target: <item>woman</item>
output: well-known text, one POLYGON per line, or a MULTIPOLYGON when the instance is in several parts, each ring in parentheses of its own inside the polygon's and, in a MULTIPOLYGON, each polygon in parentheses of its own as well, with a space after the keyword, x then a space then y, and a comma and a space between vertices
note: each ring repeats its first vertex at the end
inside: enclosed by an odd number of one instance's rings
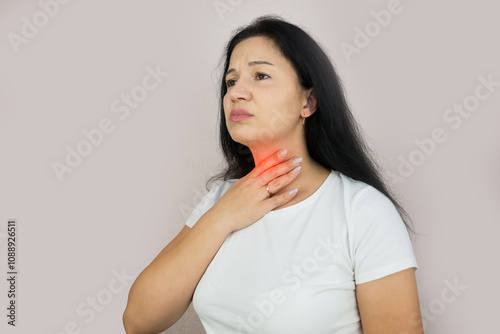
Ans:
POLYGON ((158 333, 170 327, 183 315, 191 301, 208 334, 239 333, 369 333, 423 333, 414 271, 418 268, 407 230, 409 226, 400 217, 407 214, 390 195, 364 145, 344 97, 339 80, 328 57, 306 32, 276 16, 263 16, 237 31, 227 45, 221 88, 220 128, 222 149, 229 167, 217 177, 225 180, 210 190, 198 204, 181 231, 139 276, 131 288, 123 320, 127 333, 158 333))

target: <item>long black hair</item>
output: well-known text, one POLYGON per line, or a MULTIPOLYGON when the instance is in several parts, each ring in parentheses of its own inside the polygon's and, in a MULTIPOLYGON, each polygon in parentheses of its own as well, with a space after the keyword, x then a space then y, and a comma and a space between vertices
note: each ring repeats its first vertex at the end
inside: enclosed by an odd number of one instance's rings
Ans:
POLYGON ((256 167, 250 150, 246 145, 236 142, 231 138, 226 125, 223 102, 227 90, 225 76, 233 50, 237 44, 246 39, 257 36, 270 38, 278 47, 281 53, 293 66, 296 72, 301 86, 306 89, 313 87, 318 105, 317 110, 307 118, 305 125, 305 135, 308 152, 311 158, 326 168, 335 170, 354 179, 359 180, 376 188, 391 200, 400 214, 407 229, 416 234, 410 227, 411 218, 390 192, 382 178, 372 152, 363 141, 360 130, 345 99, 341 82, 328 56, 311 36, 299 27, 284 20, 276 15, 266 15, 255 18, 251 23, 236 30, 226 46, 220 62, 225 61, 220 82, 220 107, 219 120, 220 144, 227 167, 222 172, 211 177, 207 182, 206 188, 211 181, 219 180, 238 179, 246 175, 256 167))

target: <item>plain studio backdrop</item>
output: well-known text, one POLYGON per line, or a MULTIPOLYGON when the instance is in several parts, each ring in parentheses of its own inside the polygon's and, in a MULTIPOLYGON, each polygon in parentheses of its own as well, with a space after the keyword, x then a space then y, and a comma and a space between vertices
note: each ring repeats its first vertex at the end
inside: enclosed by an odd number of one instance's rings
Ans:
MULTIPOLYGON (((344 84, 353 113, 397 194, 414 220, 418 235, 412 245, 420 268, 416 272, 425 333, 496 334, 499 290, 490 284, 498 277, 497 260, 500 230, 500 83, 499 4, 492 1, 290 1, 204 0, 192 1, 0 1, 0 258, 3 275, 8 278, 7 221, 16 220, 16 298, 9 298, 10 281, 0 279, 1 333, 124 333, 121 321, 131 283, 165 245, 179 232, 195 205, 207 191, 204 182, 223 165, 217 138, 218 60, 233 30, 263 14, 275 13, 307 30, 329 54, 344 84), (9 301, 15 300, 16 327, 8 325, 9 301)), ((192 307, 167 333, 205 333, 192 307)))

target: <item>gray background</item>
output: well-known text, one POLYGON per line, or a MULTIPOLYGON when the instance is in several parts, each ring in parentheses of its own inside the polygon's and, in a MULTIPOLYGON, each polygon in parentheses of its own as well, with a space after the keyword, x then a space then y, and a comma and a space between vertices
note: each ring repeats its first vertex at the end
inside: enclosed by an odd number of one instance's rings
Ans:
MULTIPOLYGON (((205 181, 220 168, 221 159, 216 136, 218 70, 215 66, 233 30, 262 14, 275 13, 306 29, 326 49, 343 81, 354 114, 387 174, 400 175, 400 180, 390 179, 422 236, 412 242, 420 268, 416 273, 426 333, 496 333, 499 292, 492 283, 498 274, 497 264, 500 204, 500 87, 493 88, 488 97, 478 101, 473 97, 481 76, 500 83, 499 4, 492 1, 401 1, 398 14, 349 59, 341 50, 342 43, 355 45, 356 28, 377 27, 372 12, 387 9, 391 1, 143 1, 74 1, 60 5, 55 14, 43 23, 42 6, 37 1, 0 1, 0 250, 1 268, 6 268, 6 228, 8 218, 18 219, 18 327, 9 327, 3 312, 0 330, 4 333, 62 333, 73 321, 83 333, 124 333, 121 320, 131 282, 165 245, 180 231, 192 209, 206 192, 205 181), (60 183, 51 164, 65 161, 67 145, 74 149, 85 138, 81 131, 94 129, 107 117, 116 126, 60 183), (111 103, 142 83, 147 66, 170 73, 124 120, 112 111, 111 103), (42 27, 22 44, 15 48, 8 36, 22 36, 24 17, 32 23, 35 17, 42 27), (447 109, 469 102, 473 111, 459 123, 446 121, 447 109), (429 140, 435 128, 440 128, 446 140, 435 143, 434 149, 424 154, 416 142, 429 140), (97 296, 103 302, 91 319, 88 302, 97 296), (401 159, 413 161, 414 170, 404 176, 400 170, 401 159), (466 288, 453 295, 447 284, 455 281, 466 288), (120 283, 113 280, 115 270, 132 277, 120 283), (226 4, 226 12, 218 11, 214 5, 226 4)), ((191 308, 168 333, 204 333, 198 318, 191 308)), ((0 279, 0 305, 7 305, 7 282, 0 279)))

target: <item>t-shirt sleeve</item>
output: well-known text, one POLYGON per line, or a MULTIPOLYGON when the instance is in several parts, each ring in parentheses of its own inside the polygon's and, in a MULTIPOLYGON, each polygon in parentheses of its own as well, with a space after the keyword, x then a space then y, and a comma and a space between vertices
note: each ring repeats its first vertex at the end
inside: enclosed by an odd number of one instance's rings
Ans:
POLYGON ((349 220, 350 250, 353 257, 354 280, 356 284, 360 284, 384 277, 402 270, 413 267, 418 269, 417 263, 407 229, 400 215, 392 201, 375 187, 369 185, 364 188, 354 197, 352 209, 349 220))
POLYGON ((215 204, 216 200, 216 196, 221 185, 217 185, 212 187, 210 191, 206 194, 204 196, 198 203, 193 210, 187 220, 185 224, 191 228, 192 228, 197 221, 215 204))

